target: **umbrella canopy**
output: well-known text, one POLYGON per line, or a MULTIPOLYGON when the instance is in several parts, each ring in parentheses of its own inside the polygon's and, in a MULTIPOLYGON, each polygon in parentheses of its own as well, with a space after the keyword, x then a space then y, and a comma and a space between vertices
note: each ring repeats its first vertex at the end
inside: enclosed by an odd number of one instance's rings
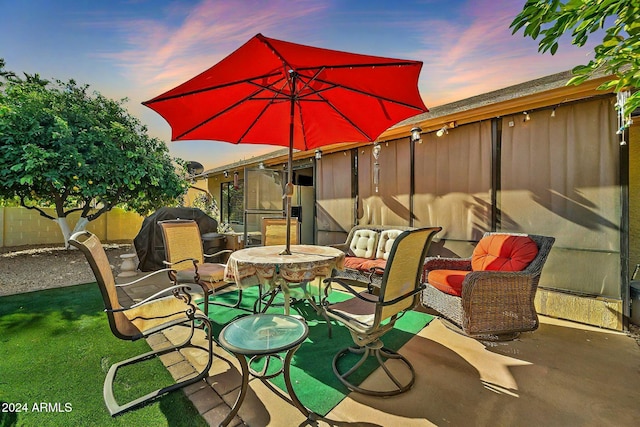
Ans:
POLYGON ((172 140, 215 140, 233 143, 266 144, 289 147, 289 165, 286 215, 290 217, 292 186, 291 162, 293 149, 307 150, 341 142, 362 142, 373 141, 386 129, 404 119, 428 111, 416 89, 422 62, 357 54, 307 46, 269 38, 258 34, 214 66, 182 84, 144 103, 162 116, 172 127, 172 140))

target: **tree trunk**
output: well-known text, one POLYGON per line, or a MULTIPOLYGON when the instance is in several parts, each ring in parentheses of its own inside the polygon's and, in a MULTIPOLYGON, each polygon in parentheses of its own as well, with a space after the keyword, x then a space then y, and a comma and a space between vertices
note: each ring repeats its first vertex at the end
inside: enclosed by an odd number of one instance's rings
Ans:
POLYGON ((69 238, 75 233, 79 231, 84 231, 89 221, 86 217, 80 217, 74 227, 73 231, 71 231, 66 217, 59 217, 54 220, 59 226, 63 235, 66 249, 70 249, 69 238))
POLYGON ((59 224, 64 240, 66 250, 70 248, 69 239, 71 235, 70 228, 66 217, 59 217, 53 220, 54 221, 59 224))

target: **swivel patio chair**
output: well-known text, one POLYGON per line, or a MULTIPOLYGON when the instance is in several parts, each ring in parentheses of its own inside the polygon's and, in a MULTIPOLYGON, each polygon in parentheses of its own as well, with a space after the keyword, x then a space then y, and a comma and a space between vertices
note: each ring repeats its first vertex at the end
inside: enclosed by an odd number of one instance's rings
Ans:
POLYGON ((226 282, 224 278, 225 264, 204 262, 206 258, 213 258, 225 253, 231 253, 231 250, 225 250, 210 254, 204 253, 199 227, 195 221, 177 219, 158 222, 162 230, 166 258, 165 265, 170 268, 170 279, 180 284, 191 283, 197 284, 202 288, 204 299, 203 311, 208 316, 209 304, 228 306, 238 308, 241 302, 242 292, 238 287, 238 300, 233 304, 226 304, 221 302, 209 301, 210 296, 230 287, 237 287, 236 283, 226 282))
POLYGON ((446 326, 456 331, 481 340, 503 341, 516 338, 521 332, 536 330, 539 323, 534 304, 535 295, 543 267, 555 240, 553 237, 511 233, 485 233, 469 258, 426 258, 425 263, 425 273, 424 280, 426 287, 422 294, 422 304, 440 313, 446 326))
POLYGON ((110 328, 113 335, 122 340, 134 341, 154 335, 174 326, 187 326, 190 331, 185 341, 180 344, 159 350, 150 351, 114 364, 109 369, 104 382, 103 391, 104 400, 110 414, 114 416, 135 407, 141 406, 165 394, 201 380, 207 376, 213 360, 213 344, 211 322, 191 301, 191 297, 183 287, 175 284, 129 307, 122 306, 118 299, 117 288, 123 288, 162 274, 166 274, 165 270, 159 270, 127 284, 116 285, 106 254, 98 238, 88 231, 80 231, 71 236, 69 242, 84 254, 94 274, 102 295, 110 328), (205 367, 194 376, 151 392, 124 404, 119 404, 114 397, 113 387, 118 370, 122 367, 140 362, 175 351, 179 352, 182 348, 196 348, 208 352, 208 359, 205 367), (205 325, 207 347, 198 346, 192 342, 196 323, 205 325))
POLYGON ((340 322, 348 328, 355 345, 342 350, 333 358, 333 370, 338 379, 351 390, 374 396, 389 396, 402 393, 410 389, 415 381, 415 371, 409 360, 393 350, 385 348, 380 338, 393 328, 396 321, 418 303, 420 291, 425 287, 421 283, 423 264, 433 237, 442 228, 432 227, 402 232, 395 240, 391 248, 388 260, 382 278, 379 295, 373 295, 367 291, 359 292, 341 279, 335 277, 324 280, 328 285, 336 284, 355 296, 341 303, 327 305, 326 310, 328 316, 340 322), (382 390, 367 389, 352 383, 348 378, 360 368, 370 356, 374 356, 392 383, 388 389, 382 390), (340 369, 341 360, 350 353, 362 354, 361 358, 348 369, 340 369), (403 362, 392 368, 385 363, 389 358, 403 362), (392 371, 398 368, 405 368, 397 374, 392 371), (398 378, 402 373, 402 380, 398 378))

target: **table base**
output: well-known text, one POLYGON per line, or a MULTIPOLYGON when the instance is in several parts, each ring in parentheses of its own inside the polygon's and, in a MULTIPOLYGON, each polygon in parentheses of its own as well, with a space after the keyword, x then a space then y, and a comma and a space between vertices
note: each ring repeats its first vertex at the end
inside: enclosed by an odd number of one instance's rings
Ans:
POLYGON ((272 353, 253 356, 248 363, 244 354, 231 352, 240 362, 242 374, 242 382, 240 392, 230 412, 219 426, 227 426, 237 414, 247 394, 250 375, 262 381, 269 389, 294 406, 306 417, 311 420, 316 419, 316 414, 306 408, 299 400, 293 389, 290 376, 290 364, 294 354, 299 347, 299 345, 287 351, 284 359, 277 354, 272 353), (289 397, 285 396, 281 391, 267 381, 281 374, 283 376, 289 397), (282 363, 281 369, 274 373, 268 374, 268 370, 270 359, 275 357, 278 358, 282 363), (261 357, 266 357, 265 365, 261 372, 256 371, 250 367, 251 362, 261 357))

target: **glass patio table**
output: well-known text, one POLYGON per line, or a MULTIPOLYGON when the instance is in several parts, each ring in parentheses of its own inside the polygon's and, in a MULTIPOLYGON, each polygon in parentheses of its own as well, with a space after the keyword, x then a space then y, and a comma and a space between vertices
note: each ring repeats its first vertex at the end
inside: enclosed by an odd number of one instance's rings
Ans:
POLYGON ((299 400, 294 392, 290 377, 290 365, 292 357, 308 335, 309 329, 305 322, 294 317, 281 314, 266 314, 262 313, 246 316, 233 321, 223 328, 219 336, 220 345, 234 355, 240 363, 242 372, 242 383, 240 392, 232 409, 221 425, 226 426, 238 412, 247 392, 250 374, 263 382, 282 373, 289 396, 288 398, 271 386, 269 388, 300 410, 307 418, 312 419, 315 414, 307 409, 299 400), (280 364, 279 369, 274 371, 270 369, 271 362, 275 357, 280 364), (278 353, 286 353, 284 360, 278 353), (255 370, 261 360, 263 365, 255 370))

